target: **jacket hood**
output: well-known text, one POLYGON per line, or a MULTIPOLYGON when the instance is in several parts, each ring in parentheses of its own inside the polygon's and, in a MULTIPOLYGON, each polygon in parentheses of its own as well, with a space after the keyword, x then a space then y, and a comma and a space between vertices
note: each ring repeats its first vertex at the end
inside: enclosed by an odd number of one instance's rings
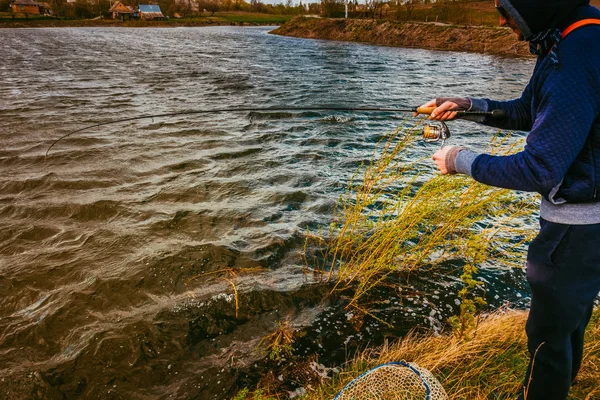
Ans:
POLYGON ((564 28, 565 23, 574 10, 585 5, 589 5, 589 0, 498 0, 499 5, 501 5, 512 18, 524 36, 526 40, 530 40, 534 35, 547 30, 556 28, 560 29, 564 28))

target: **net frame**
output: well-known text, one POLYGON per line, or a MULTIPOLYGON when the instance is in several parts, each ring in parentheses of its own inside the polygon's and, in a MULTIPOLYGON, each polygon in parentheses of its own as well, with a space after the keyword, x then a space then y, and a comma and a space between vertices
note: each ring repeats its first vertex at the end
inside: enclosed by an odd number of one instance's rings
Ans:
MULTIPOLYGON (((379 365, 363 373, 351 381, 342 388, 332 400, 343 400, 342 396, 348 395, 352 396, 351 391, 358 391, 361 383, 368 385, 367 377, 382 368, 397 367, 402 367, 404 371, 409 371, 413 374, 411 379, 417 378, 422 385, 425 393, 424 400, 437 400, 448 399, 447 395, 441 385, 430 372, 422 368, 417 365, 402 361, 396 361, 379 365), (433 384, 436 394, 435 399, 431 399, 432 393, 432 389, 429 384, 433 384)), ((361 398, 353 396, 354 397, 345 397, 346 398, 359 400, 361 398)), ((393 373, 388 376, 392 377, 393 373)), ((394 374, 398 372, 395 370, 394 374)))

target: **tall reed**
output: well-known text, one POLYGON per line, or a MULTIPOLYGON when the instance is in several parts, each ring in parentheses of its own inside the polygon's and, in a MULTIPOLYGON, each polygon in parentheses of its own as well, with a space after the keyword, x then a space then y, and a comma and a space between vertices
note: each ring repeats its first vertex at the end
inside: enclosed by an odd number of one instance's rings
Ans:
MULTIPOLYGON (((358 300, 393 274, 407 276, 411 273, 433 270, 441 263, 450 259, 458 260, 474 268, 484 262, 523 265, 524 242, 529 241, 534 233, 527 221, 536 213, 534 196, 518 195, 513 192, 484 185, 464 176, 445 176, 432 172, 431 162, 416 158, 420 126, 420 122, 411 128, 399 128, 385 136, 377 145, 370 162, 357 170, 340 199, 327 232, 308 233, 305 251, 307 268, 324 273, 327 279, 335 281, 334 291, 350 290, 354 293, 348 306, 360 307, 358 300)), ((519 145, 519 141, 507 140, 511 135, 497 135, 490 141, 487 151, 498 154, 512 153, 519 145)))

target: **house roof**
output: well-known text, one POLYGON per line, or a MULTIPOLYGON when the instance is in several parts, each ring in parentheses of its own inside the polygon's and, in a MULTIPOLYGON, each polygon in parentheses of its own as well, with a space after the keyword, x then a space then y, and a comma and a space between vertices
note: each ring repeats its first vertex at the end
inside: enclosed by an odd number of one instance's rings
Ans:
POLYGON ((139 7, 139 11, 145 13, 158 13, 162 14, 162 12, 159 6, 160 5, 155 4, 147 5, 140 4, 139 7))
POLYGON ((32 0, 16 0, 11 4, 18 5, 39 5, 38 3, 32 0))
POLYGON ((115 2, 109 10, 109 12, 127 13, 133 13, 134 11, 129 8, 119 1, 115 2))

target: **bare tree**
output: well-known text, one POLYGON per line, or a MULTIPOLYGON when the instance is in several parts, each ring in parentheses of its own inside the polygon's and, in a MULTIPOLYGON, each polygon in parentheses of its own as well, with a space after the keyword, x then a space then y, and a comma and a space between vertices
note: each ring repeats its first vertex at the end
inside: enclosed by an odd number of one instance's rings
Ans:
POLYGON ((409 20, 412 18, 413 10, 414 12, 415 5, 421 3, 421 0, 405 0, 404 4, 404 8, 406 9, 407 16, 406 14, 406 19, 409 20))
POLYGON ((211 16, 214 16, 215 12, 219 11, 220 9, 220 4, 215 0, 205 0, 199 2, 199 7, 202 11, 202 9, 209 11, 207 12, 211 12, 211 16))
POLYGON ((324 16, 329 17, 340 17, 344 15, 344 0, 321 0, 321 9, 324 16))
POLYGON ((375 19, 377 15, 378 12, 381 20, 382 15, 383 5, 384 4, 382 0, 370 0, 372 1, 368 2, 370 11, 371 11, 371 16, 374 20, 375 19))

